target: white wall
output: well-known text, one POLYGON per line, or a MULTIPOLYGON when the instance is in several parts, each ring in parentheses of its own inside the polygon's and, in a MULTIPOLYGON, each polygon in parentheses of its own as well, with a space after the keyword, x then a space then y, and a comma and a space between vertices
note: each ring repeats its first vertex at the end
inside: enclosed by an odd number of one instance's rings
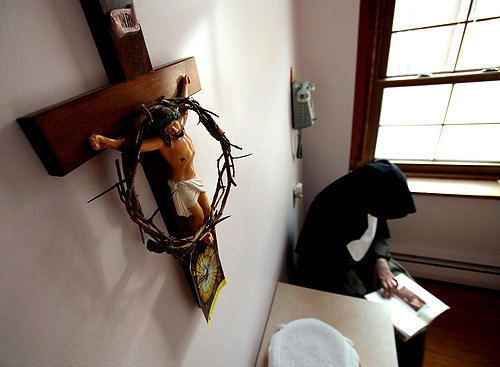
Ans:
POLYGON ((314 126, 303 131, 303 172, 305 203, 306 209, 314 197, 319 191, 335 179, 346 173, 348 169, 350 146, 357 45, 358 0, 313 0, 298 2, 296 12, 296 34, 297 42, 298 78, 314 82, 316 89, 313 96, 317 120, 314 126))
MULTIPOLYGON (((0 269, 0 365, 5 366, 252 366, 256 357, 276 282, 281 272, 287 247, 296 237, 297 211, 292 208, 292 189, 297 179, 299 168, 293 157, 295 138, 290 129, 289 102, 289 69, 294 63, 293 9, 290 1, 187 1, 135 0, 153 65, 157 66, 187 56, 195 56, 203 90, 195 96, 204 106, 222 115, 221 125, 233 142, 253 153, 252 157, 237 162, 237 183, 225 211, 232 217, 218 227, 220 253, 228 283, 219 296, 211 329, 207 327, 178 264, 169 256, 150 253, 141 245, 139 234, 114 193, 87 205, 87 200, 115 182, 113 162, 117 152, 105 152, 63 178, 49 177, 14 119, 107 83, 103 68, 78 1, 39 0, 9 0, 0 2, 0 50, 0 117, 0 189, 1 244, 0 269)), ((188 128, 198 149, 196 164, 198 173, 212 192, 215 185, 217 146, 201 127, 191 124, 188 128)), ((155 209, 144 178, 139 178, 142 202, 148 209, 155 209)))
MULTIPOLYGON (((299 78, 313 81, 318 87, 313 95, 318 119, 315 126, 304 131, 304 142, 303 177, 305 192, 304 206, 306 210, 316 194, 331 182, 347 173, 349 162, 356 63, 359 0, 312 0, 298 2, 296 26, 298 45, 299 78)), ((392 235, 392 250, 400 253, 494 266, 500 265, 500 206, 498 200, 414 195, 418 213, 390 223, 392 235)), ((420 275, 469 284, 500 288, 500 277, 467 272, 458 273, 450 270, 423 269, 412 267, 420 275)))

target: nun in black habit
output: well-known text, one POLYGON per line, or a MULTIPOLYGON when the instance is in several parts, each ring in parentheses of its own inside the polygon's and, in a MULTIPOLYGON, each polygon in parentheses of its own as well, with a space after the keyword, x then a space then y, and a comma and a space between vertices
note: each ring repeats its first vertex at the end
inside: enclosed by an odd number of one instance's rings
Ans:
POLYGON ((302 286, 360 297, 382 286, 386 297, 391 297, 397 286, 394 276, 400 273, 409 275, 403 267, 390 257, 389 246, 390 235, 386 220, 400 218, 416 211, 413 200, 404 175, 396 166, 385 160, 377 160, 351 172, 332 183, 317 195, 310 207, 295 249, 298 256, 297 282, 302 286))

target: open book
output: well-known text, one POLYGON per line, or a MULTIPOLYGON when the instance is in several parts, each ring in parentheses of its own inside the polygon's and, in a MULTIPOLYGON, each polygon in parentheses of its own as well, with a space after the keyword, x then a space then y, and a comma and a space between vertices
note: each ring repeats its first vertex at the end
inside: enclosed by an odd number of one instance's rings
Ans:
POLYGON ((435 318, 443 312, 449 309, 449 307, 404 274, 400 274, 395 277, 398 282, 398 287, 393 297, 389 299, 382 297, 381 290, 364 295, 366 299, 374 302, 387 304, 390 306, 393 325, 399 333, 404 341, 406 341, 416 335, 429 324, 435 318))

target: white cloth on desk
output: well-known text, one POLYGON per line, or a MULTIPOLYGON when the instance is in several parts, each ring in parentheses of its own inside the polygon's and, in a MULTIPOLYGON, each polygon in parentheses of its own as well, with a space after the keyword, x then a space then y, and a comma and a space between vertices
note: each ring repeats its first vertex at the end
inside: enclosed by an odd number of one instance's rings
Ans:
POLYGON ((195 177, 195 178, 189 180, 181 181, 168 180, 168 186, 172 189, 173 195, 173 201, 178 215, 181 216, 189 217, 191 214, 188 208, 195 206, 198 200, 200 193, 206 192, 204 185, 201 180, 195 177))
POLYGON ((268 367, 360 367, 360 361, 359 356, 354 348, 352 341, 345 337, 333 327, 319 320, 311 318, 299 319, 280 325, 279 330, 272 336, 268 351, 269 355, 268 362, 268 367))

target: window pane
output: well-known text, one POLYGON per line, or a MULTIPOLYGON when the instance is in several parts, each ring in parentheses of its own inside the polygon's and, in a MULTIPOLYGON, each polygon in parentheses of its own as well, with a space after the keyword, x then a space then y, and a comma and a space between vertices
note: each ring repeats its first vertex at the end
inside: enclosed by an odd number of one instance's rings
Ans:
POLYGON ((375 154, 375 158, 397 159, 418 160, 431 160, 434 156, 441 129, 441 126, 380 126, 379 129, 375 154))
POLYGON ((484 125, 456 125, 458 126, 448 125, 444 126, 437 153, 436 159, 440 160, 459 161, 500 161, 500 124, 486 124, 484 125))
POLYGON ((491 81, 489 82, 461 83, 454 86, 446 119, 446 124, 461 123, 500 123, 500 108, 499 104, 500 96, 500 81, 491 81))
POLYGON ((458 53, 464 25, 460 25, 446 26, 434 28, 396 33, 392 34, 387 73, 388 76, 426 73, 442 71, 453 71, 458 53))
POLYGON ((443 85, 419 86, 388 88, 384 89, 383 99, 380 120, 380 125, 409 124, 428 124, 443 123, 451 89, 451 84, 445 84, 443 85))
POLYGON ((395 12, 393 24, 393 30, 398 30, 415 28, 434 25, 458 22, 466 20, 470 0, 407 0, 397 0, 395 7, 395 12))
POLYGON ((496 0, 475 0, 473 6, 469 19, 473 20, 477 19, 493 17, 500 16, 500 1, 496 0))
POLYGON ((487 67, 500 66, 500 47, 498 43, 498 37, 500 34, 500 19, 496 19, 477 22, 468 24, 462 46, 456 70, 478 69, 487 67))

